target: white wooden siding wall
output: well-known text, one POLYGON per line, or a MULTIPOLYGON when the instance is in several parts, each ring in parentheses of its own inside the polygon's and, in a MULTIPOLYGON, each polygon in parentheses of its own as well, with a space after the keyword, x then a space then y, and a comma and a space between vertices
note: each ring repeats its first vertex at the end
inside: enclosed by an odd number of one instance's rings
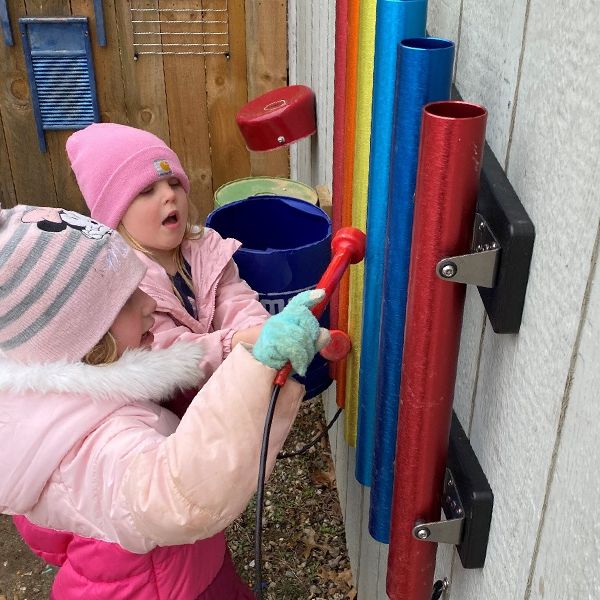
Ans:
MULTIPOLYGON (((597 496, 600 494, 600 283, 596 271, 600 230, 600 119, 596 99, 600 96, 599 29, 592 26, 600 17, 598 0, 429 0, 428 33, 457 41, 456 86, 466 100, 482 103, 489 109, 487 139, 537 228, 529 286, 520 335, 494 335, 475 289, 468 288, 455 393, 455 407, 496 496, 486 568, 464 571, 454 550, 446 546, 439 547, 436 575, 450 577, 452 600, 563 600, 600 599, 600 525, 596 517, 597 496)), ((347 541, 361 600, 385 599, 387 546, 374 543, 367 531, 369 493, 354 478, 354 450, 347 448, 341 427, 332 429, 331 442, 335 457, 340 501, 346 518, 347 541)), ((290 75, 293 82, 308 83, 326 104, 325 113, 331 117, 332 64, 327 64, 328 85, 314 74, 325 74, 323 63, 332 63, 334 6, 331 0, 290 0, 290 75), (327 12, 329 41, 320 43, 323 14, 327 12)), ((332 125, 293 156, 296 177, 311 183, 330 182, 332 125)), ((334 394, 326 394, 326 409, 329 417, 335 410, 334 394)))

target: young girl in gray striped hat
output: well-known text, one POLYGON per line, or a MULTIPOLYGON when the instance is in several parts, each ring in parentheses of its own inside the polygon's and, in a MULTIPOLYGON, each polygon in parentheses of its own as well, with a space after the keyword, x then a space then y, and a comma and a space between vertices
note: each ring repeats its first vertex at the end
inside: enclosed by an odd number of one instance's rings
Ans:
MULTIPOLYGON (((195 386, 202 375, 197 369, 203 351, 200 343, 178 342, 166 349, 150 350, 155 301, 137 288, 146 269, 116 231, 76 213, 61 209, 21 206, 0 212, 0 512, 13 515, 16 526, 31 548, 50 563, 60 566, 51 591, 55 600, 87 599, 146 600, 169 598, 180 600, 251 599, 252 593, 235 572, 222 531, 243 511, 255 490, 262 431, 275 371, 289 360, 300 374, 328 337, 308 309, 323 298, 322 290, 301 293, 263 328, 254 347, 239 343, 194 399, 181 421, 160 403, 179 390, 195 386)), ((290 379, 280 394, 271 431, 268 471, 272 468, 298 410, 304 388, 290 379)))

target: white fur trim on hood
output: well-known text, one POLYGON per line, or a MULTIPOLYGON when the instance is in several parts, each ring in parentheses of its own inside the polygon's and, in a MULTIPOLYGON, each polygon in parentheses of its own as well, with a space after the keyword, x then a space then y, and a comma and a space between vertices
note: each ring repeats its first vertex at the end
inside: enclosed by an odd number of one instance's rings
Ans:
POLYGON ((169 399, 178 391, 196 387, 202 378, 199 363, 204 353, 200 343, 178 342, 165 349, 138 349, 126 351, 115 363, 96 366, 83 363, 56 362, 45 364, 26 364, 10 360, 0 355, 0 392, 24 393, 28 392, 43 393, 64 393, 85 394, 93 400, 106 400, 110 398, 121 398, 131 402, 151 399, 156 402, 169 399))

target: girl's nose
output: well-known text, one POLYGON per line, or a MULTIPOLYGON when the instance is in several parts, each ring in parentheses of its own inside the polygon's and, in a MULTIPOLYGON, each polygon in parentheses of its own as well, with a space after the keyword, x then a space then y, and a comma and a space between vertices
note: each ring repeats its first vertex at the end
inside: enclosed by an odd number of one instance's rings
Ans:
POLYGON ((175 197, 175 192, 174 188, 170 185, 168 181, 164 180, 159 182, 160 188, 159 186, 162 202, 166 203, 173 200, 175 197))

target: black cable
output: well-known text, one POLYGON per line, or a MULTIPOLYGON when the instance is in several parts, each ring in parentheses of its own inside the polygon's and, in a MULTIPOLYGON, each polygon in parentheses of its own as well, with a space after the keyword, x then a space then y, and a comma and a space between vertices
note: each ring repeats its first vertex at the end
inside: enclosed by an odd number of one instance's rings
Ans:
POLYGON ((255 540, 255 592, 257 600, 262 600, 262 523, 266 465, 270 432, 275 408, 279 393, 281 389, 279 385, 274 385, 271 399, 269 404, 263 432, 259 464, 259 468, 256 501, 255 540))
POLYGON ((343 409, 339 408, 335 415, 325 429, 316 437, 310 442, 300 449, 296 451, 292 452, 281 452, 277 454, 277 459, 289 458, 303 454, 320 441, 331 428, 337 420, 343 409))

